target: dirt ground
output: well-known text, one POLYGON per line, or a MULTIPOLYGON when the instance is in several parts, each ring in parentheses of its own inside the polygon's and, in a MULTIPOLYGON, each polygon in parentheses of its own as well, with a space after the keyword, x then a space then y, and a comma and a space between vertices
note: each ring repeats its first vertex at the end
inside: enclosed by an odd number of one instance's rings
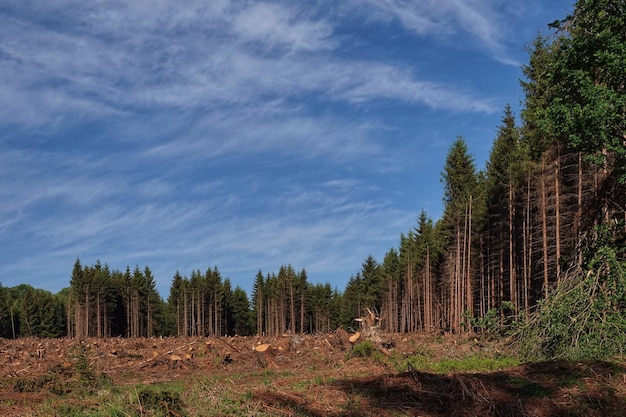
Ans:
MULTIPOLYGON (((395 416, 626 416, 626 369, 623 361, 557 362, 530 363, 482 373, 435 373, 404 365, 408 357, 419 356, 435 362, 448 358, 493 357, 500 353, 497 345, 472 339, 399 335, 385 336, 373 355, 358 357, 352 354, 353 345, 341 331, 324 335, 310 336, 208 338, 90 339, 82 341, 62 339, 36 339, 0 340, 0 416, 32 415, 44 401, 64 393, 46 383, 52 375, 74 379, 77 369, 107 376, 115 385, 124 386, 136 384, 148 385, 175 381, 190 382, 212 377, 213 384, 232 384, 231 389, 249 392, 254 409, 269 415, 338 416, 350 415, 395 416)), ((219 396, 220 390, 208 387, 205 394, 219 396)), ((196 415, 193 408, 187 410, 188 415, 196 415)))

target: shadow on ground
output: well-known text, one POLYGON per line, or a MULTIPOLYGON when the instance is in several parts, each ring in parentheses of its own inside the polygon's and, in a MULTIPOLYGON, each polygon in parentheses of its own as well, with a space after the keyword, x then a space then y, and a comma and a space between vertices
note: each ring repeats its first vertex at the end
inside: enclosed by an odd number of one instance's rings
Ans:
POLYGON ((326 384, 319 393, 328 397, 315 399, 311 395, 273 390, 257 391, 254 396, 256 400, 280 414, 317 417, 326 416, 488 416, 596 416, 609 417, 626 415, 626 370, 623 366, 601 361, 577 362, 556 361, 525 364, 507 371, 482 374, 465 374, 439 375, 410 370, 397 374, 351 379, 341 379, 326 384))

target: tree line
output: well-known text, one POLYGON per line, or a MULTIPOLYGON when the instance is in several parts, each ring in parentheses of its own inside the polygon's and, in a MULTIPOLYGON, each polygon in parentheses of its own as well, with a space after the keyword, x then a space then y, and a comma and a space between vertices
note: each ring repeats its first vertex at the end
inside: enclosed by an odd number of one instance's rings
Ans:
MULTIPOLYGON (((134 337, 158 335, 197 336, 328 332, 340 326, 349 327, 368 309, 378 313, 382 329, 389 332, 470 332, 503 326, 512 321, 523 322, 554 295, 555 288, 598 268, 598 254, 609 248, 619 267, 612 266, 611 273, 624 270, 626 254, 626 35, 626 2, 579 0, 572 14, 550 24, 550 34, 537 36, 529 48, 529 63, 523 66, 525 101, 518 121, 510 106, 505 107, 485 168, 479 171, 463 137, 458 137, 450 147, 442 173, 444 214, 435 221, 422 209, 414 226, 400 236, 398 246, 389 249, 380 263, 369 255, 341 292, 329 284, 310 283, 305 269, 297 271, 290 265, 280 266, 278 273, 259 271, 255 277, 251 297, 240 287, 233 288, 216 267, 193 271, 188 277, 175 273, 167 300, 163 300, 156 291, 150 267, 112 271, 105 265, 84 266, 76 260, 68 288, 55 295, 26 285, 0 289, 0 337, 35 335, 49 337, 121 336, 134 337)), ((610 305, 621 314, 626 310, 626 296, 610 305)), ((613 291, 626 293, 626 285, 618 286, 613 291)))

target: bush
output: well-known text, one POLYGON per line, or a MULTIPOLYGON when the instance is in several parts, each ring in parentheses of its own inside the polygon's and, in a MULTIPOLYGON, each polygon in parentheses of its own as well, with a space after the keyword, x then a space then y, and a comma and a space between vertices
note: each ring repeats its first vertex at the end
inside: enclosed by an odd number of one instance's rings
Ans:
POLYGON ((608 246, 602 246, 597 249, 593 257, 587 264, 586 270, 577 270, 565 274, 560 284, 548 299, 540 301, 537 311, 516 335, 523 356, 526 360, 605 358, 623 353, 626 342, 626 265, 618 260, 615 250, 608 246))
POLYGON ((359 357, 366 358, 372 356, 374 351, 374 347, 371 341, 366 340, 359 343, 354 346, 351 352, 351 357, 359 357))

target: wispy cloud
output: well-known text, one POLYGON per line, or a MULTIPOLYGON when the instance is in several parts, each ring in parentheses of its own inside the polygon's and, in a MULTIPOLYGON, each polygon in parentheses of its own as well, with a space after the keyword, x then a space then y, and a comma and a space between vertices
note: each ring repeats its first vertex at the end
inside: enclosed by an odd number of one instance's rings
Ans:
POLYGON ((370 0, 344 2, 236 1, 223 0, 82 2, 77 0, 7 1, 0 8, 0 246, 0 280, 22 280, 18 273, 40 277, 50 268, 69 271, 77 255, 89 264, 98 258, 116 268, 148 263, 166 283, 176 268, 187 274, 190 269, 216 265, 228 272, 278 268, 277 262, 290 262, 313 273, 346 277, 370 251, 388 247, 414 219, 413 207, 399 208, 390 196, 402 188, 385 175, 394 170, 413 169, 426 151, 421 144, 446 134, 430 133, 426 115, 416 122, 417 113, 438 114, 442 125, 457 117, 492 116, 500 106, 497 98, 473 85, 455 83, 410 58, 413 49, 407 46, 403 56, 385 52, 384 56, 351 49, 352 41, 374 26, 385 31, 383 22, 402 22, 407 44, 429 34, 444 42, 467 33, 493 54, 505 56, 505 42, 499 30, 500 13, 490 2, 370 0))
POLYGON ((468 35, 477 40, 496 59, 506 64, 519 66, 508 51, 507 39, 510 33, 506 22, 519 16, 520 10, 514 7, 515 11, 510 7, 502 7, 502 2, 490 0, 451 0, 447 1, 433 0, 414 1, 400 0, 353 0, 357 4, 362 3, 372 5, 379 14, 379 17, 393 18, 401 22, 403 26, 421 36, 428 36, 450 42, 451 38, 458 42, 468 35))
POLYGON ((250 5, 234 17, 233 28, 235 32, 243 41, 252 42, 258 42, 269 48, 286 48, 288 52, 315 51, 327 49, 332 49, 337 45, 337 41, 332 39, 333 28, 329 23, 322 21, 303 20, 300 12, 276 3, 269 3, 259 2, 250 5))
POLYGON ((155 106, 195 109, 231 103, 250 103, 270 97, 297 98, 310 93, 323 95, 332 100, 369 101, 381 98, 418 103, 439 108, 468 111, 489 111, 488 100, 463 92, 460 101, 455 89, 424 79, 401 66, 335 57, 331 51, 340 43, 329 21, 302 18, 303 10, 274 3, 255 3, 244 8, 223 4, 212 8, 195 5, 197 14, 175 7, 173 3, 157 2, 154 6, 139 2, 77 6, 64 12, 66 29, 44 24, 43 17, 38 21, 23 10, 12 17, 0 16, 0 24, 4 26, 0 66, 0 73, 7 82, 10 94, 0 99, 2 120, 27 124, 52 123, 66 113, 99 117, 107 113, 124 113, 155 106), (329 54, 312 55, 306 53, 329 49, 329 54))

